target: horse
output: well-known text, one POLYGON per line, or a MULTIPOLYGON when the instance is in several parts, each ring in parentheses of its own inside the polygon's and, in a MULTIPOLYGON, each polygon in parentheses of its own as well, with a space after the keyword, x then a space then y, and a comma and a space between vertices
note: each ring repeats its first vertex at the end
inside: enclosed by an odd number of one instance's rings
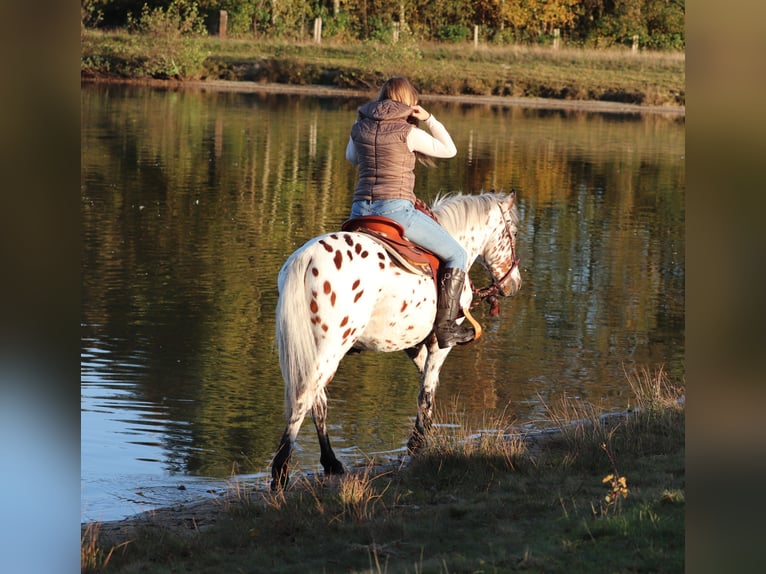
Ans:
MULTIPOLYGON (((272 490, 284 488, 289 481, 288 466, 293 446, 305 416, 311 411, 320 446, 320 461, 326 474, 343 474, 345 469, 332 450, 326 427, 327 407, 326 388, 333 378, 341 360, 350 352, 367 351, 387 352, 405 351, 415 365, 420 375, 416 422, 407 444, 410 453, 421 449, 431 424, 435 394, 440 370, 451 348, 439 348, 433 330, 437 301, 437 291, 433 276, 408 270, 397 264, 381 244, 365 233, 340 231, 328 233, 311 239, 289 256, 279 272, 277 281, 279 294, 276 312, 276 338, 284 388, 286 426, 272 463, 272 490)), ((431 206, 433 215, 466 250, 470 266, 478 261, 490 275, 494 283, 483 292, 509 297, 518 293, 522 282, 515 246, 519 218, 514 191, 503 193, 493 191, 474 195, 454 194, 437 197, 431 206)), ((461 308, 468 309, 475 293, 467 276, 461 296, 461 308)))

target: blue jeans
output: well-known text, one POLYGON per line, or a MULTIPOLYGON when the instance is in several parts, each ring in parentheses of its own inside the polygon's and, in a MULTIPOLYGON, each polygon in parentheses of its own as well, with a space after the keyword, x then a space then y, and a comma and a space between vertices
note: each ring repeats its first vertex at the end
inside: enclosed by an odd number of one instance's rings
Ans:
POLYGON ((404 199, 392 199, 373 201, 359 200, 352 203, 351 218, 367 215, 378 215, 387 217, 396 221, 404 227, 405 236, 413 242, 434 253, 443 263, 445 268, 457 268, 467 271, 467 254, 461 245, 438 223, 414 207, 413 203, 404 199))

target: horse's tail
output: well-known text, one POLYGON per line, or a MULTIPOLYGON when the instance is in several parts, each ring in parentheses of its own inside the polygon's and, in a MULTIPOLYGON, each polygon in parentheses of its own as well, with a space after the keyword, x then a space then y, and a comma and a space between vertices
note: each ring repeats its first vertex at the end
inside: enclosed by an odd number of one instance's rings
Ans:
POLYGON ((285 415, 288 422, 295 415, 298 401, 310 401, 300 410, 304 414, 311 405, 314 393, 308 391, 307 385, 316 385, 315 377, 317 348, 313 333, 309 306, 310 296, 306 274, 312 258, 311 250, 310 246, 293 254, 284 265, 279 274, 278 282, 279 294, 276 312, 276 337, 278 344, 279 362, 285 386, 285 415))

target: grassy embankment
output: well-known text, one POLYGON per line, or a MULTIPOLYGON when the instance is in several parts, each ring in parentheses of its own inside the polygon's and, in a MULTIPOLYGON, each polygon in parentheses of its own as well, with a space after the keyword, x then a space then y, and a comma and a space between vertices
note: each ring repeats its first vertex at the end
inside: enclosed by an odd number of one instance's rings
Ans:
POLYGON ((318 85, 367 90, 376 88, 388 75, 407 75, 423 93, 446 95, 481 95, 617 102, 653 106, 685 106, 685 57, 683 53, 632 52, 628 50, 592 50, 480 45, 477 49, 471 44, 424 44, 406 40, 393 45, 375 42, 321 43, 292 43, 207 37, 193 42, 159 42, 137 34, 87 30, 82 34, 81 55, 82 78, 169 78, 244 81, 298 85, 318 85))
POLYGON ((98 523, 84 529, 82 549, 84 572, 363 572, 504 572, 515 571, 583 573, 614 572, 682 572, 684 568, 684 515, 685 511, 684 408, 678 401, 682 389, 670 383, 661 369, 653 374, 645 370, 628 375, 627 381, 633 391, 632 412, 624 417, 602 418, 591 404, 564 399, 548 406, 549 419, 561 431, 533 442, 476 429, 508 429, 508 421, 467 421, 463 416, 441 412, 436 421, 458 423, 437 427, 426 451, 400 470, 376 475, 373 467, 339 478, 296 478, 285 493, 236 492, 222 505, 215 525, 202 531, 193 527, 184 533, 169 529, 140 527, 124 540, 100 540, 98 523))

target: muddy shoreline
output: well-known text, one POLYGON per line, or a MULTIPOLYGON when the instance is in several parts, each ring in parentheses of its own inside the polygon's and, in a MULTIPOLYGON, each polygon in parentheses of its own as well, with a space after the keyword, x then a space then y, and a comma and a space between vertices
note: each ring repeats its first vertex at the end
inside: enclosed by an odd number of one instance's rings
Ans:
MULTIPOLYGON (((685 117, 685 106, 676 106, 672 105, 656 106, 592 100, 568 100, 498 96, 426 94, 422 95, 424 102, 452 102, 503 107, 520 107, 555 110, 566 110, 599 113, 642 114, 659 114, 685 117)), ((290 94, 335 97, 348 97, 371 98, 375 96, 375 90, 358 90, 319 85, 297 85, 243 81, 209 80, 192 81, 120 79, 110 78, 81 78, 82 84, 95 83, 136 85, 169 89, 188 89, 250 93, 290 94)))
MULTIPOLYGON (((244 485, 234 489, 220 489, 221 491, 203 499, 180 503, 139 513, 119 520, 80 523, 83 534, 90 528, 97 528, 97 535, 101 544, 115 546, 135 538, 139 533, 154 532, 170 532, 181 537, 198 535, 214 525, 229 513, 253 504, 266 504, 271 494, 265 487, 244 485)), ((529 456, 537 457, 547 447, 562 437, 562 428, 551 428, 503 435, 508 440, 521 440, 529 456)), ((362 465, 346 468, 347 474, 366 474, 371 477, 399 472, 408 464, 409 455, 398 458, 382 461, 374 465, 362 465)), ((335 476, 324 477, 323 473, 304 472, 292 477, 287 493, 304 487, 315 480, 336 482, 340 479, 335 476)), ((598 425, 604 428, 613 428, 639 413, 638 409, 602 414, 597 417, 598 425)), ((571 427, 588 427, 594 425, 594 419, 570 421, 571 427)), ((685 397, 680 397, 678 405, 683 406, 685 397)))

